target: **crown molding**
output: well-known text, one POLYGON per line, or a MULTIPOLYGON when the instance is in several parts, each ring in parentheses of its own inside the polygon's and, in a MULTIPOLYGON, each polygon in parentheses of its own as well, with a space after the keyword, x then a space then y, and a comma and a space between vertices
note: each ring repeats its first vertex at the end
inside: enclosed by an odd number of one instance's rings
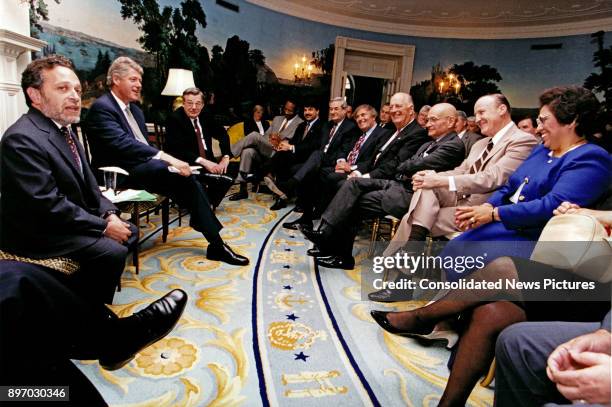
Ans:
POLYGON ((0 29, 0 44, 3 52, 7 55, 17 57, 25 52, 32 51, 40 51, 47 43, 47 42, 4 29, 0 29))
POLYGON ((372 20, 349 16, 344 16, 281 0, 245 0, 249 3, 281 13, 308 20, 336 26, 386 34, 421 37, 464 39, 516 39, 558 37, 574 35, 589 34, 600 30, 611 31, 612 25, 612 17, 565 23, 540 23, 536 25, 524 25, 485 27, 448 27, 436 25, 421 25, 392 23, 385 21, 372 20))

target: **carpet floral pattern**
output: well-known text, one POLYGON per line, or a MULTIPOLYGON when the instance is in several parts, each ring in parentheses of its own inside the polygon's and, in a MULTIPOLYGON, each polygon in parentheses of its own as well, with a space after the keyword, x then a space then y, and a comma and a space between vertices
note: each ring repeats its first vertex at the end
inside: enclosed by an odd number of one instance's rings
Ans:
MULTIPOLYGON (((270 195, 252 194, 250 199, 236 202, 224 201, 216 213, 224 225, 222 236, 235 250, 251 258, 251 265, 244 267, 234 267, 205 259, 207 241, 188 226, 188 217, 183 216, 181 227, 174 221, 166 243, 162 243, 158 231, 142 245, 139 275, 127 266, 122 283, 122 291, 116 294, 113 309, 119 316, 127 316, 174 288, 183 288, 189 295, 188 305, 176 328, 165 338, 141 352, 121 370, 111 372, 103 370, 95 361, 75 362, 95 385, 108 403, 113 406, 343 406, 436 406, 448 376, 447 362, 450 352, 442 346, 423 346, 414 340, 384 333, 369 316, 370 309, 402 310, 421 305, 413 302, 396 304, 392 307, 361 300, 360 287, 360 265, 367 242, 359 239, 356 269, 349 271, 317 269, 305 250, 311 247, 300 233, 281 228, 282 222, 295 219, 298 215, 287 210, 273 212, 268 209, 272 202, 270 195)), ((468 403, 472 406, 492 406, 492 390, 477 386, 468 403)), ((154 233, 159 226, 159 218, 154 216, 143 224, 141 234, 154 233)))

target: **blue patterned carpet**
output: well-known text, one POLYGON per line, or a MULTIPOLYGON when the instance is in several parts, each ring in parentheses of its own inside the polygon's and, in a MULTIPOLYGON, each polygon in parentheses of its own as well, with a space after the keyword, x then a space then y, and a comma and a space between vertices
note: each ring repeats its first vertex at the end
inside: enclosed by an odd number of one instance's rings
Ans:
MULTIPOLYGON (((118 406, 345 406, 380 405, 436 406, 449 373, 446 367, 449 351, 441 346, 424 347, 414 340, 384 333, 369 317, 370 309, 408 309, 421 305, 411 301, 390 307, 361 300, 360 283, 362 270, 359 264, 365 255, 358 254, 356 268, 351 271, 317 269, 305 252, 310 246, 299 233, 282 229, 281 223, 299 216, 286 210, 275 212, 267 210, 272 202, 270 195, 252 194, 250 199, 237 202, 224 201, 217 214, 225 227, 221 235, 233 248, 251 259, 250 266, 238 268, 207 260, 205 254, 206 241, 189 227, 174 224, 166 244, 162 243, 158 232, 142 245, 140 275, 135 275, 131 266, 124 274, 122 291, 116 294, 113 310, 121 316, 127 316, 173 288, 181 287, 190 297, 185 313, 176 328, 167 337, 138 354, 134 360, 121 370, 110 372, 101 369, 96 362, 75 362, 95 384, 109 405, 118 406)), ((468 405, 489 407, 492 403, 492 390, 476 386, 468 405)), ((151 233, 160 226, 154 216, 143 228, 143 234, 151 233)), ((357 248, 364 254, 366 242, 362 239, 357 242, 357 248)), ((183 225, 189 224, 184 216, 183 225)))

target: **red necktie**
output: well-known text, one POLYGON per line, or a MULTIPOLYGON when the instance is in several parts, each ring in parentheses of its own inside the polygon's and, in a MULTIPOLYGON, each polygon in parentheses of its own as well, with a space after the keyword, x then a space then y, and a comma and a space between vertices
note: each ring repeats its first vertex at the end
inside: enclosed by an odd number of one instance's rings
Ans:
POLYGON ((195 132, 197 138, 199 153, 200 157, 205 158, 206 158, 206 149, 203 142, 202 137, 199 126, 198 125, 198 120, 196 117, 193 121, 195 132))
POLYGON ((65 126, 60 129, 60 130, 70 148, 72 155, 77 167, 82 175, 82 166, 80 158, 76 144, 69 129, 65 126))
POLYGON ((347 160, 348 164, 353 165, 354 165, 358 157, 360 149, 366 137, 366 133, 363 133, 358 140, 349 154, 347 160))

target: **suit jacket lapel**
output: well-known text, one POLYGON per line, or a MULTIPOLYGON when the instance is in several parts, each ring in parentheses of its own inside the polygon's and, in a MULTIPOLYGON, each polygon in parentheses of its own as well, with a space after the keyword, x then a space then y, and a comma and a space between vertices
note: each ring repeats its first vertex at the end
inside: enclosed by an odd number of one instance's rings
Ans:
MULTIPOLYGON (((82 175, 75 161, 69 146, 66 140, 57 127, 54 122, 44 116, 37 109, 31 108, 29 113, 33 123, 42 131, 49 134, 49 140, 58 151, 63 158, 69 165, 75 173, 77 178, 82 181, 82 175)), ((83 161, 83 155, 79 148, 77 142, 77 147, 82 164, 85 165, 83 161)))
POLYGON ((379 135, 380 131, 384 131, 382 129, 381 130, 377 124, 376 126, 366 141, 360 148, 360 153, 364 151, 367 151, 367 148, 371 145, 376 143, 379 135))
POLYGON ((107 95, 107 96, 111 102, 112 105, 115 109, 119 116, 123 129, 127 131, 135 140, 136 136, 133 132, 131 127, 127 121, 125 114, 121 109, 114 97, 110 92, 107 95))
POLYGON ((513 124, 493 147, 491 151, 483 162, 482 167, 484 167, 491 158, 506 146, 513 135, 517 127, 513 124))

